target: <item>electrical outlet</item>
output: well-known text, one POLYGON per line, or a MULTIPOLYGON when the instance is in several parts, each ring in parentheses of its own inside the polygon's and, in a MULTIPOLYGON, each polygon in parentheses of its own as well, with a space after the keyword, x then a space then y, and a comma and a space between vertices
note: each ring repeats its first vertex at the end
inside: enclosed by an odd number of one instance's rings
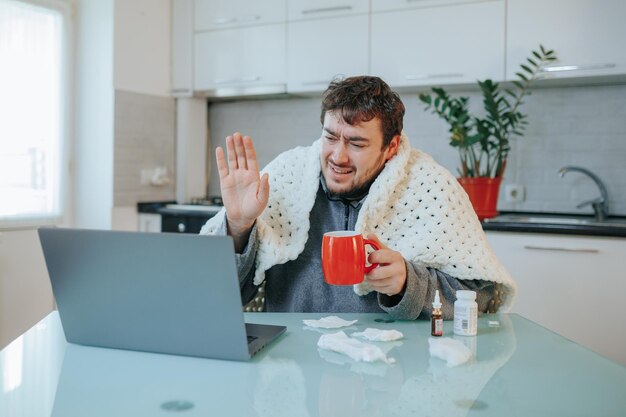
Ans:
POLYGON ((505 202, 510 203, 519 203, 525 201, 525 189, 523 185, 517 184, 509 184, 505 186, 505 202))

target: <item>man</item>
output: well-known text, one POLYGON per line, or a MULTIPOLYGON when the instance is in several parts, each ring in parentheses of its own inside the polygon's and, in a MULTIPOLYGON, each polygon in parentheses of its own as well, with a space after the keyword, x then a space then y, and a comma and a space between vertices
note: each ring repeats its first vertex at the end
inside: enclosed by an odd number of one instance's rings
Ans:
POLYGON ((422 152, 411 148, 402 131, 405 108, 398 95, 380 78, 364 76, 332 82, 324 94, 321 113, 322 137, 309 147, 299 147, 281 154, 260 173, 252 140, 237 133, 226 138, 226 155, 220 146, 216 153, 224 210, 206 223, 201 234, 229 234, 234 240, 243 300, 251 299, 259 285, 265 282, 265 310, 270 311, 347 312, 386 312, 398 319, 429 317, 435 290, 439 289, 443 297, 443 317, 451 318, 456 289, 475 290, 480 311, 496 311, 502 300, 510 305, 515 289, 514 282, 492 252, 466 195, 451 174, 422 152), (368 262, 381 264, 366 275, 365 281, 354 288, 328 285, 323 280, 321 264, 321 244, 323 233, 334 230, 355 230, 378 242, 381 248, 369 254, 368 262))

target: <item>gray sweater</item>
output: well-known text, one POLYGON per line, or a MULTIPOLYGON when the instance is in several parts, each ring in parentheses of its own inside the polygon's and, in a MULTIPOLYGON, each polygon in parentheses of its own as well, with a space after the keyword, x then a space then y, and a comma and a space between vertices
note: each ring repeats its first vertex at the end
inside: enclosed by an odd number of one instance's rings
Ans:
MULTIPOLYGON (((480 312, 486 311, 494 289, 493 283, 486 281, 462 281, 435 269, 405 261, 407 270, 406 288, 403 293, 391 297, 383 294, 372 292, 364 296, 357 295, 351 286, 335 286, 326 284, 323 278, 321 263, 321 249, 322 237, 325 232, 337 230, 354 230, 358 214, 363 202, 367 196, 357 200, 348 201, 336 198, 328 194, 322 178, 310 216, 310 228, 304 250, 296 259, 283 264, 273 266, 265 273, 265 311, 276 312, 310 312, 329 313, 352 312, 388 312, 393 318, 408 320, 430 317, 435 290, 439 289, 442 299, 442 310, 445 319, 453 318, 453 306, 456 290, 465 289, 477 291, 477 301, 480 312)), ((257 287, 253 284, 254 262, 258 245, 256 227, 254 227, 243 253, 236 255, 243 302, 246 303, 254 297, 257 287)), ((226 234, 227 226, 225 222, 220 229, 222 234, 226 234)))

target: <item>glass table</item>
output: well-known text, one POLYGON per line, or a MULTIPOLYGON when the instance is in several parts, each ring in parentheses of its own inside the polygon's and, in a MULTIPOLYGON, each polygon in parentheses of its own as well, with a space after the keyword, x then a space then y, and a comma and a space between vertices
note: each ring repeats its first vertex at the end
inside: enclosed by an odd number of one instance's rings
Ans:
POLYGON ((343 330, 348 334, 370 327, 401 330, 405 337, 398 342, 376 342, 396 364, 356 362, 341 354, 318 349, 317 342, 323 332, 303 326, 302 319, 320 319, 323 314, 246 313, 248 322, 287 325, 287 332, 248 362, 236 362, 88 347, 66 343, 58 315, 55 311, 0 352, 0 417, 199 416, 387 416, 626 416, 626 368, 515 314, 487 315, 480 318, 478 337, 452 336, 452 322, 444 322, 444 337, 459 338, 475 355, 467 364, 450 368, 440 359, 431 357, 428 350, 430 322, 388 322, 389 317, 382 314, 338 314, 345 319, 358 319, 357 323, 343 330))

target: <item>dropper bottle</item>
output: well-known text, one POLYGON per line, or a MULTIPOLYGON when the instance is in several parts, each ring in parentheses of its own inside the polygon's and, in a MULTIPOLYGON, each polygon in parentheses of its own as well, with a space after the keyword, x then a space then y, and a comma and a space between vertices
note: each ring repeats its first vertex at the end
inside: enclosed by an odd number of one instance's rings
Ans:
POLYGON ((436 290, 434 300, 432 304, 433 308, 431 316, 431 335, 437 337, 442 336, 443 332, 443 321, 441 308, 442 304, 441 303, 439 294, 439 290, 436 290))

